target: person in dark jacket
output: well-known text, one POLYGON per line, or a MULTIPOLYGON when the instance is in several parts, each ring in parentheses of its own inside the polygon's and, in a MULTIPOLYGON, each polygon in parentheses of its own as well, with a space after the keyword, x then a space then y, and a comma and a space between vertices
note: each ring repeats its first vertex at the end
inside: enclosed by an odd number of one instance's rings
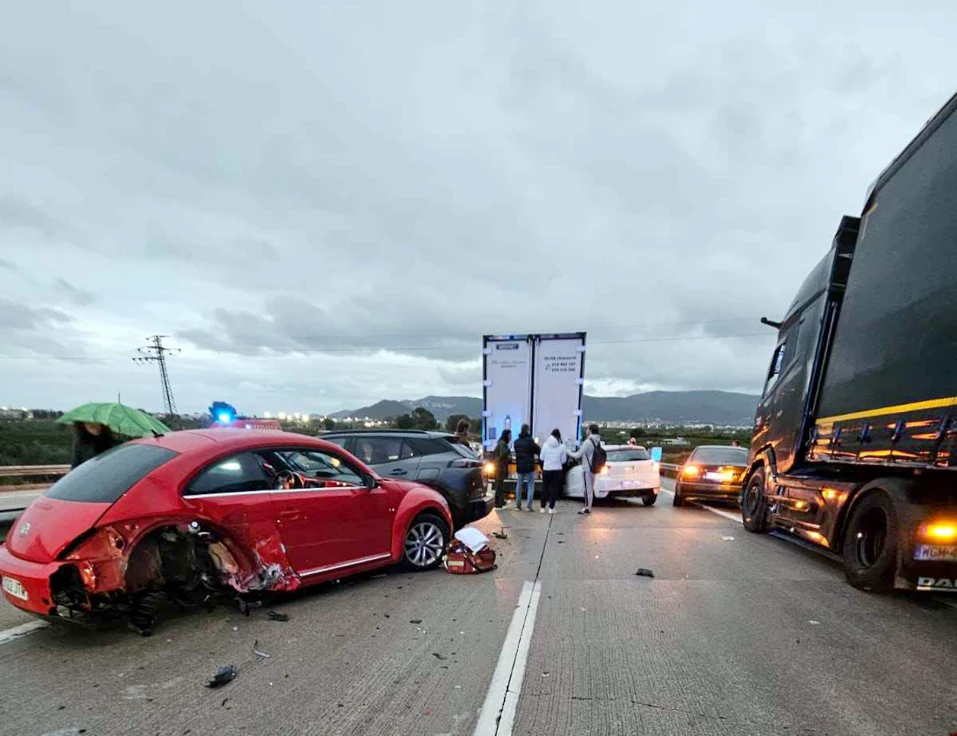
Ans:
POLYGON ((495 508, 504 508, 505 504, 504 493, 504 483, 508 474, 508 468, 511 455, 511 450, 510 446, 512 433, 511 430, 504 430, 500 438, 493 451, 492 459, 495 469, 495 508))
POLYGON ((521 510, 523 491, 523 487, 526 492, 526 504, 527 510, 531 511, 533 498, 536 473, 536 459, 541 453, 541 449, 532 437, 529 425, 525 424, 521 429, 520 434, 514 445, 516 460, 516 469, 518 477, 516 489, 516 510, 521 510))
POLYGON ((101 424, 88 422, 84 423, 77 422, 73 424, 74 430, 74 439, 72 451, 71 468, 75 468, 84 462, 124 442, 118 437, 106 426, 101 424))

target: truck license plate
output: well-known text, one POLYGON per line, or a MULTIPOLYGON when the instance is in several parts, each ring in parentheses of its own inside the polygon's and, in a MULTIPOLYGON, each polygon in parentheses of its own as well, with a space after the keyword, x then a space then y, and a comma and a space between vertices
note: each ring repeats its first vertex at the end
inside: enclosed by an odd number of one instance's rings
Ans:
POLYGON ((2 587, 4 591, 15 597, 25 601, 28 601, 28 595, 26 590, 20 582, 16 579, 4 576, 2 580, 2 587))
POLYGON ((918 545, 914 553, 914 559, 922 561, 957 561, 957 546, 927 545, 918 545))

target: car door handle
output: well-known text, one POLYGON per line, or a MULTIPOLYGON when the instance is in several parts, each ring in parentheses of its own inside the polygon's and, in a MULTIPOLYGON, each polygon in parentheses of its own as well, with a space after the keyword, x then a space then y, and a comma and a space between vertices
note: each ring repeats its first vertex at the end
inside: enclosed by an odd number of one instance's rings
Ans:
POLYGON ((400 468, 395 468, 389 473, 392 475, 397 475, 395 476, 403 475, 407 475, 407 470, 400 468))
POLYGON ((293 520, 300 518, 300 510, 284 510, 279 513, 280 519, 293 520))

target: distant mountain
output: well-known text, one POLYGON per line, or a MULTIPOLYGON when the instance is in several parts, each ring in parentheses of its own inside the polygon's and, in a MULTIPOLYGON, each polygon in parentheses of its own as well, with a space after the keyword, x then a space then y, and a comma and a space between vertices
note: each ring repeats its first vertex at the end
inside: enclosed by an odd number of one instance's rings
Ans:
MULTIPOLYGON (((675 392, 653 391, 625 397, 602 397, 584 396, 584 414, 587 421, 603 422, 656 421, 672 424, 706 424, 750 426, 759 397, 755 395, 718 391, 683 391, 675 392)), ((357 417, 382 420, 395 417, 418 407, 425 407, 442 423, 451 415, 462 414, 475 418, 481 415, 482 399, 473 397, 445 397, 429 396, 416 400, 384 400, 370 406, 333 413, 332 418, 357 417)))
POLYGON ((583 409, 586 420, 599 422, 658 421, 670 424, 691 424, 698 423, 751 426, 759 397, 755 395, 720 391, 683 391, 677 392, 653 391, 625 397, 597 397, 585 396, 583 409))
POLYGON ((352 417, 381 420, 382 419, 393 418, 397 416, 408 412, 409 408, 403 403, 395 400, 382 400, 372 405, 353 410, 347 410, 336 412, 330 415, 333 419, 340 419, 352 417))

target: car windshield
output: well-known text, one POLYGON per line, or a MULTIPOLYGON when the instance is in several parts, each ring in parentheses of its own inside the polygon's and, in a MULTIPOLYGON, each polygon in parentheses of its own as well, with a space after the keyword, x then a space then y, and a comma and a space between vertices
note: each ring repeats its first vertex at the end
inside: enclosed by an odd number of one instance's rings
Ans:
POLYGON ((621 462, 646 461, 651 459, 650 455, 647 450, 640 448, 626 448, 628 449, 607 450, 607 460, 610 462, 621 462))
POLYGON ((50 498, 69 501, 104 503, 114 503, 126 493, 134 484, 178 454, 166 448, 143 444, 128 443, 114 448, 85 462, 70 472, 50 488, 45 495, 50 498))
POLYGON ((701 464, 724 465, 735 465, 742 466, 746 465, 748 453, 744 448, 728 447, 699 447, 692 454, 689 461, 701 464))

